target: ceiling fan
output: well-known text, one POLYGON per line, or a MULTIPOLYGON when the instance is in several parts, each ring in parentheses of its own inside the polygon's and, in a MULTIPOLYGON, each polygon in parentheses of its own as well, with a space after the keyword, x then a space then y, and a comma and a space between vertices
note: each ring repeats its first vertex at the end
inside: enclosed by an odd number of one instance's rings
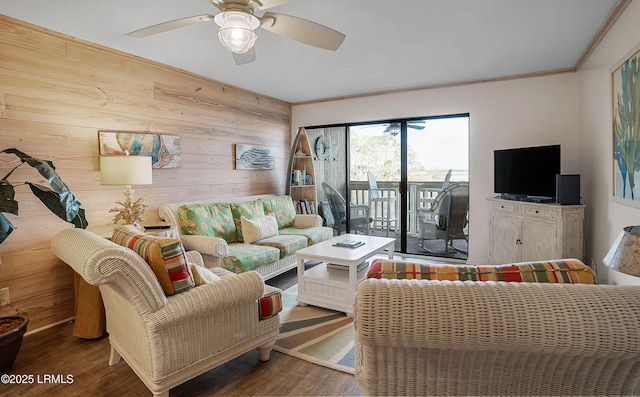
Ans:
MULTIPOLYGON (((396 136, 400 133, 401 127, 399 121, 394 123, 390 123, 385 129, 382 133, 388 133, 392 136, 396 136)), ((418 130, 422 130, 426 127, 422 124, 426 123, 422 120, 418 120, 414 121, 407 121, 407 128, 412 128, 418 130)))
POLYGON ((290 0, 205 0, 221 11, 217 15, 206 14, 187 17, 161 23, 127 33, 128 36, 141 38, 203 22, 213 21, 220 26, 218 36, 223 45, 232 52, 235 62, 239 65, 255 61, 255 50, 254 46, 257 36, 255 32, 256 28, 262 28, 276 34, 313 46, 334 51, 339 48, 346 36, 338 31, 311 21, 288 15, 270 12, 265 12, 260 18, 254 14, 256 10, 265 10, 288 2, 290 0))

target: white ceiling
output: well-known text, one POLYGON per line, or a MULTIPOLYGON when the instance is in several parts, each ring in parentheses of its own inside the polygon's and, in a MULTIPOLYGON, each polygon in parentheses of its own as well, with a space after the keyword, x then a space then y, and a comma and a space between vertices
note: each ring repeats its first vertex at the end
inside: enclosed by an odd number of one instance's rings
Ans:
POLYGON ((215 14, 219 10, 204 0, 1 0, 0 13, 59 32, 183 69, 229 84, 293 103, 376 92, 481 80, 570 68, 574 67, 619 0, 293 0, 268 11, 292 15, 326 25, 345 34, 347 38, 336 52, 308 46, 260 29, 256 44, 257 60, 239 67, 217 39, 217 25, 212 21, 140 39, 126 36, 127 32, 169 20, 201 14, 215 14))

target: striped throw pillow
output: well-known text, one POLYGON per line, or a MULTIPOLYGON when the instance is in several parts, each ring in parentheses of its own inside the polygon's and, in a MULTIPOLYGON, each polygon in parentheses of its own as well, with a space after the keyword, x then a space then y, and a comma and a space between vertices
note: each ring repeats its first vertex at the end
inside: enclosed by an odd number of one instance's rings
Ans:
POLYGON ((139 231, 134 226, 123 226, 115 229, 112 237, 112 241, 133 250, 147 262, 155 274, 165 294, 169 296, 189 290, 195 286, 195 282, 189 269, 182 245, 179 239, 159 237, 146 235, 139 231))

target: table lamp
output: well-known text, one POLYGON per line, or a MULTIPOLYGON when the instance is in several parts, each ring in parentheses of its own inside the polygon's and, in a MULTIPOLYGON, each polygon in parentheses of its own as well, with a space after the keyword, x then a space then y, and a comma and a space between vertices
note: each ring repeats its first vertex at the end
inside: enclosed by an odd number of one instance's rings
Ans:
POLYGON ((614 270, 627 274, 640 277, 640 226, 629 226, 624 228, 614 242, 612 246, 603 260, 604 264, 614 270))
POLYGON ((139 198, 133 202, 133 190, 130 185, 144 185, 152 183, 152 158, 148 156, 100 156, 100 172, 102 185, 125 185, 126 188, 124 192, 125 200, 116 202, 120 207, 115 207, 109 210, 109 212, 115 212, 114 221, 115 224, 122 220, 127 224, 137 224, 138 221, 145 221, 144 212, 147 206, 143 203, 144 197, 139 198))

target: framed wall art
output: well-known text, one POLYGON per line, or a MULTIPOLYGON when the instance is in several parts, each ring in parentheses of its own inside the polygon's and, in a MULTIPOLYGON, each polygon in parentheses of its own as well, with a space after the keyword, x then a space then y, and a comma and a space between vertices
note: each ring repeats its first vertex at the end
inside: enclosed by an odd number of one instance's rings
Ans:
POLYGON ((275 148, 261 146, 242 144, 236 144, 236 170, 266 170, 275 169, 275 148))
POLYGON ((640 42, 616 64, 611 69, 612 99, 613 159, 613 200, 625 204, 640 207, 640 42))
POLYGON ((181 153, 180 140, 179 136, 161 134, 113 131, 99 131, 99 145, 100 155, 133 155, 148 156, 152 157, 152 164, 153 168, 176 168, 180 166, 181 162, 181 153))

